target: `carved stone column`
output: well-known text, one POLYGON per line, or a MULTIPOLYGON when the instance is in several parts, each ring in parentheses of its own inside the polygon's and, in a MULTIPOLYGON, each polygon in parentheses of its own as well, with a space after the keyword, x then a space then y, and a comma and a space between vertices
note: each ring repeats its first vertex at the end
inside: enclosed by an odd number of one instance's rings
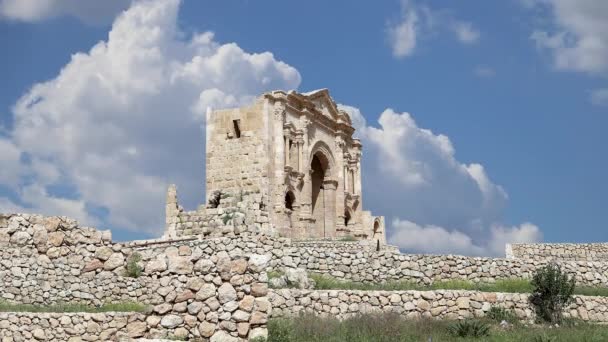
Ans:
POLYGON ((338 184, 337 180, 330 179, 328 180, 324 180, 323 183, 324 190, 322 190, 324 198, 324 207, 323 216, 324 222, 318 226, 323 228, 322 236, 327 238, 336 237, 336 192, 338 184))
POLYGON ((285 166, 291 166, 290 159, 290 143, 291 135, 290 130, 285 129, 283 132, 284 140, 285 162, 285 166))

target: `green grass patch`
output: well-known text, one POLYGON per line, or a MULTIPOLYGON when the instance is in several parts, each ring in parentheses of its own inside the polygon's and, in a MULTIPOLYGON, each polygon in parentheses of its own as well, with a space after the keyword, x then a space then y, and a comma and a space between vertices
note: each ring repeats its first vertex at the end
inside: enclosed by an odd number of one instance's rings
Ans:
POLYGON ((146 310, 147 306, 139 303, 131 302, 110 303, 106 303, 98 307, 84 304, 72 303, 65 303, 49 305, 17 304, 0 301, 0 312, 54 312, 58 313, 77 312, 99 313, 106 312, 142 312, 146 310))
MULTIPOLYGON (((410 281, 391 281, 383 283, 378 283, 358 282, 341 280, 325 274, 312 273, 308 276, 316 281, 315 289, 324 290, 331 290, 335 289, 348 290, 381 291, 397 291, 416 290, 420 291, 435 290, 466 290, 488 292, 523 293, 531 293, 533 288, 529 280, 525 279, 500 279, 493 283, 477 283, 465 280, 455 280, 437 281, 430 285, 421 284, 410 281)), ((594 287, 576 286, 574 293, 578 295, 595 296, 604 296, 608 297, 608 288, 602 287, 594 287)))
POLYGON ((504 342, 537 341, 565 342, 582 341, 608 341, 608 326, 579 323, 575 325, 558 327, 514 325, 506 329, 501 328, 497 323, 488 320, 482 321, 470 321, 472 326, 489 325, 488 336, 478 337, 459 337, 454 335, 453 328, 456 322, 443 320, 407 320, 397 314, 379 314, 377 315, 362 315, 341 321, 331 317, 321 317, 306 315, 291 319, 271 319, 268 324, 269 334, 268 342, 379 342, 430 341, 453 342, 475 341, 504 342))
POLYGON ((269 280, 272 279, 279 278, 284 275, 284 272, 278 271, 273 271, 275 270, 267 272, 267 275, 269 280))

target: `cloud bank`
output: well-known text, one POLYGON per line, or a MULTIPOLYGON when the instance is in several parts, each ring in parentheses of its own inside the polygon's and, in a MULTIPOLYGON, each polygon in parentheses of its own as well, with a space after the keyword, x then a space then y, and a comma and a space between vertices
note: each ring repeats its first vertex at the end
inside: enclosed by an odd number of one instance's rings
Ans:
POLYGON ((490 179, 482 165, 477 163, 465 164, 456 159, 453 145, 448 137, 420 127, 409 113, 399 113, 389 108, 381 114, 378 121, 379 127, 369 126, 358 109, 350 106, 341 106, 353 119, 357 132, 365 147, 363 167, 365 199, 365 206, 387 217, 389 242, 409 252, 453 253, 472 255, 504 255, 504 244, 508 242, 535 242, 543 239, 539 227, 527 222, 517 226, 508 226, 502 223, 502 217, 508 198, 506 191, 490 179))

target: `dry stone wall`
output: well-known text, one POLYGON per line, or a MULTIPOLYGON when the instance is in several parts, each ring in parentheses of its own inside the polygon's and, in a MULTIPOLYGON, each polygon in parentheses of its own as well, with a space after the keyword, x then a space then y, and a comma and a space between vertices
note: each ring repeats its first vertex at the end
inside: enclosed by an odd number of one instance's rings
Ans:
MULTIPOLYGON (((513 278, 530 278, 537 268, 545 266, 550 260, 536 260, 472 257, 453 255, 434 255, 402 254, 389 247, 378 252, 371 246, 361 245, 358 251, 352 243, 337 242, 316 244, 308 242, 303 244, 294 243, 280 251, 274 252, 279 261, 271 260, 271 265, 277 267, 296 267, 306 269, 310 272, 328 274, 336 278, 355 281, 378 282, 405 280, 428 284, 438 281, 454 279, 468 280, 476 282, 492 282, 498 279, 513 278)), ((608 286, 608 262, 555 261, 574 277, 579 284, 603 286, 608 286)))
MULTIPOLYGON (((342 319, 362 313, 381 313, 394 312, 411 319, 424 318, 459 319, 485 316, 492 306, 497 306, 512 310, 521 320, 530 321, 534 319, 534 312, 529 303, 527 294, 499 293, 488 293, 473 291, 438 290, 432 291, 366 291, 344 290, 311 290, 281 289, 270 291, 269 297, 272 307, 272 317, 295 316, 306 313, 342 319)), ((564 316, 599 322, 608 322, 608 298, 602 297, 575 296, 574 301, 564 312, 564 316)))
POLYGON ((513 244, 507 245, 507 257, 521 259, 544 260, 578 261, 603 262, 608 262, 608 243, 586 243, 582 244, 568 243, 552 243, 540 244, 513 244))
MULTIPOLYGON (((46 304, 65 302, 77 302, 95 305, 105 302, 132 301, 151 305, 153 314, 161 318, 161 325, 171 332, 187 333, 187 337, 197 337, 230 336, 235 340, 266 334, 266 322, 270 307, 267 298, 267 277, 265 271, 269 257, 246 252, 231 238, 203 240, 194 239, 153 241, 116 244, 111 242, 108 234, 89 228, 78 228, 75 221, 64 218, 22 214, 3 216, 0 227, 0 291, 3 299, 13 303, 46 304), (127 262, 136 255, 140 257, 141 275, 135 279, 125 275, 127 262), (163 325, 163 320, 172 322, 163 325)), ((239 242, 247 241, 248 237, 243 236, 239 242)), ((256 245, 252 237, 250 243, 256 245)))

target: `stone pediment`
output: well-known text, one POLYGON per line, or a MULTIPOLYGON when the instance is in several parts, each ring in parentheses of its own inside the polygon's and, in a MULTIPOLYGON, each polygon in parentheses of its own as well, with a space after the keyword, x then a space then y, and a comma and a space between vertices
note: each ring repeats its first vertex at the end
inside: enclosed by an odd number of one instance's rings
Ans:
POLYGON ((303 93, 302 94, 303 96, 312 103, 317 111, 330 118, 337 122, 342 121, 352 126, 352 123, 349 116, 346 112, 339 110, 336 104, 329 94, 328 89, 325 88, 303 93))
POLYGON ((265 96, 276 99, 282 99, 287 100, 286 103, 299 111, 305 110, 315 114, 319 114, 338 124, 343 124, 352 127, 352 122, 349 115, 344 111, 338 109, 337 105, 331 97, 327 88, 316 90, 302 93, 292 90, 288 92, 280 91, 274 91, 266 94, 265 96))

